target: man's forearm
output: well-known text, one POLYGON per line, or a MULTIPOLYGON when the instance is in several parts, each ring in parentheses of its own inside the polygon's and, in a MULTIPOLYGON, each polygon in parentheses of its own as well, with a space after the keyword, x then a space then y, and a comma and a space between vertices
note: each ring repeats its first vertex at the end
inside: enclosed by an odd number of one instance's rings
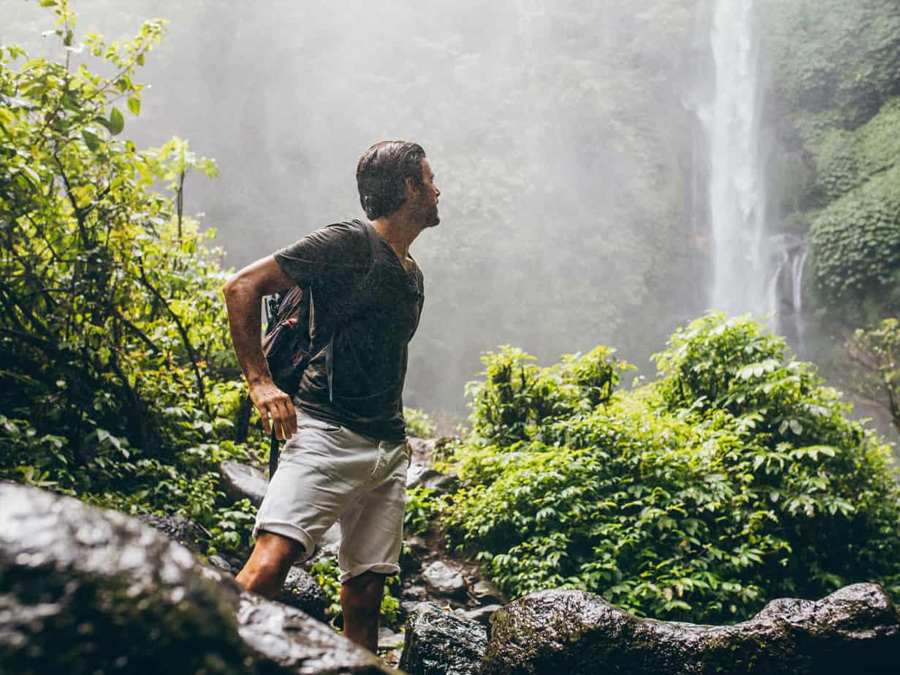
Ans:
POLYGON ((271 375, 261 347, 261 295, 250 284, 235 280, 226 284, 223 290, 225 297, 231 335, 235 352, 245 377, 250 384, 271 380, 271 375))

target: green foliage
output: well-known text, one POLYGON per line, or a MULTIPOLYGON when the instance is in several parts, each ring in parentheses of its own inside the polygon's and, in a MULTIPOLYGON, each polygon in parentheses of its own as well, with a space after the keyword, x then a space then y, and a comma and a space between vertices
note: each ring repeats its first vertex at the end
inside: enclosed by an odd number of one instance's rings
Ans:
POLYGON ((850 132, 840 129, 831 129, 825 138, 818 159, 818 184, 827 202, 834 201, 878 174, 896 165, 900 159, 900 98, 894 97, 883 105, 876 116, 854 131, 850 132))
POLYGON ((857 330, 851 340, 847 343, 846 350, 851 362, 855 367, 855 380, 854 385, 859 395, 865 400, 873 401, 888 412, 895 428, 900 432, 900 321, 894 318, 889 318, 867 328, 857 330))
POLYGON ((765 0, 760 14, 766 18, 767 46, 772 55, 776 95, 799 120, 804 142, 817 147, 825 131, 836 127, 853 128, 872 117, 886 98, 896 91, 896 83, 900 78, 900 17, 894 0, 860 0, 850 3, 839 0, 765 0))
POLYGON ((321 557, 310 569, 310 573, 324 590, 330 604, 327 613, 331 619, 341 614, 340 596, 341 594, 340 569, 337 559, 333 557, 321 557))
POLYGON ((498 353, 489 352, 481 358, 486 368, 484 382, 472 382, 467 387, 467 393, 473 400, 471 419, 473 433, 482 443, 507 445, 542 437, 555 420, 570 416, 576 411, 587 411, 609 400, 622 372, 632 369, 630 365, 613 358, 614 350, 601 346, 584 355, 564 355, 561 363, 551 368, 541 368, 531 362, 535 359, 520 349, 504 345, 498 353))
POLYGON ((838 0, 764 0, 760 15, 765 26, 764 49, 770 54, 773 79, 771 123, 779 129, 784 147, 779 161, 796 176, 792 186, 785 181, 784 169, 770 182, 777 195, 776 200, 787 213, 787 223, 809 223, 811 245, 809 263, 813 273, 808 296, 821 317, 859 325, 900 307, 900 270, 898 246, 900 175, 896 172, 900 146, 900 100, 896 97, 900 80, 900 17, 895 0, 865 0, 849 3, 838 0), (815 172, 815 181, 803 178, 815 172))
POLYGON ((403 413, 406 426, 406 431, 408 436, 424 439, 430 439, 434 437, 436 430, 436 424, 424 411, 410 408, 405 408, 403 413))
POLYGON ((408 534, 419 534, 428 530, 440 509, 440 503, 434 497, 435 490, 422 486, 415 486, 407 491, 406 502, 406 508, 404 516, 404 531, 408 534))
POLYGON ((661 393, 672 408, 716 406, 730 390, 736 378, 749 366, 757 364, 770 370, 783 360, 786 349, 781 339, 765 332, 762 326, 744 318, 725 318, 721 313, 711 313, 689 325, 686 330, 680 329, 669 339, 670 349, 654 357, 660 373, 664 376, 660 386, 661 393))
MULTIPOLYGON (((490 445, 478 431, 457 451, 456 464, 464 487, 444 508, 443 521, 450 543, 476 553, 494 580, 514 596, 549 587, 573 587, 599 593, 613 603, 644 615, 696 621, 723 621, 743 619, 777 596, 817 597, 851 581, 874 580, 900 591, 900 492, 889 474, 887 448, 857 423, 847 420, 848 407, 834 390, 823 386, 811 365, 789 360, 782 339, 766 335, 751 320, 709 315, 674 335, 667 351, 658 356, 661 380, 627 393, 619 393, 597 406, 573 407, 524 440, 521 421, 533 414, 532 401, 524 396, 509 398, 480 395, 492 375, 517 362, 520 383, 537 379, 524 353, 506 349, 487 358, 487 381, 474 389, 476 419, 511 420, 512 430, 491 426, 490 445)), ((543 380, 542 399, 554 399, 566 381, 543 380)))
POLYGON ((0 476, 35 484, 131 513, 156 512, 188 516, 212 532, 214 550, 235 549, 247 544, 251 511, 245 502, 222 510, 216 464, 224 459, 248 459, 248 449, 233 438, 233 421, 240 403, 239 370, 231 348, 220 288, 226 277, 220 265, 221 252, 207 247, 215 231, 205 232, 183 212, 185 179, 195 172, 215 176, 214 162, 194 155, 185 141, 176 138, 155 149, 141 150, 124 137, 126 114, 139 115, 145 86, 135 81, 148 53, 163 39, 165 21, 146 21, 133 40, 110 42, 91 32, 76 42, 75 17, 66 0, 50 3, 64 56, 58 63, 28 56, 12 44, 0 47, 0 306, 0 476))
POLYGON ((851 191, 824 209, 813 222, 810 231, 815 282, 825 301, 846 302, 860 299, 867 293, 886 293, 898 286, 900 267, 900 163, 892 168, 878 174, 861 186, 851 191))

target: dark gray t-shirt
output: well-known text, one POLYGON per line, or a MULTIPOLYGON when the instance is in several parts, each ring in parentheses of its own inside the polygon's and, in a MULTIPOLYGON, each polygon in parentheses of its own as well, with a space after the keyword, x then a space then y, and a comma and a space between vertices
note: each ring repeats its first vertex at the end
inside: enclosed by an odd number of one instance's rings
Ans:
POLYGON ((424 301, 423 275, 414 261, 410 271, 406 272, 390 245, 378 235, 371 239, 366 230, 372 225, 359 221, 331 224, 274 253, 274 258, 286 275, 305 290, 311 288, 314 312, 313 356, 301 379, 298 397, 302 408, 315 417, 342 425, 358 433, 381 440, 401 441, 406 437, 402 409, 402 393, 407 367, 408 343, 416 331, 424 301), (329 388, 327 366, 327 343, 333 337, 331 360, 333 382, 329 388), (372 251, 372 241, 376 241, 381 250, 372 251))

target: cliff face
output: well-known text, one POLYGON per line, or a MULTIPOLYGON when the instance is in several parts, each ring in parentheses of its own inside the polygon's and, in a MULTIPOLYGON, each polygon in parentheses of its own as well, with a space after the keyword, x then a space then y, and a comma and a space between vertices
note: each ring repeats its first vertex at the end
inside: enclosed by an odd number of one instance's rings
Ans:
POLYGON ((855 324, 869 322, 897 310, 900 302, 900 159, 900 4, 895 0, 796 2, 785 0, 763 0, 761 14, 771 77, 766 117, 774 132, 769 180, 774 197, 772 218, 784 229, 808 234, 810 246, 808 295, 819 312, 855 324))

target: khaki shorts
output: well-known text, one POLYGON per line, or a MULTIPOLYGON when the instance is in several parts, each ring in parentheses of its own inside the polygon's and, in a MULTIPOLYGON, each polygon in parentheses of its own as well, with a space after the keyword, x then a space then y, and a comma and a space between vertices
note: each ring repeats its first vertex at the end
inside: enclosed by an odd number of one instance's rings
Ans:
POLYGON ((386 574, 398 573, 403 530, 406 492, 407 452, 406 443, 377 441, 334 424, 313 418, 297 407, 298 430, 284 445, 280 454, 279 463, 257 515, 253 533, 255 539, 261 531, 278 534, 301 543, 305 549, 298 562, 308 559, 313 553, 320 538, 335 521, 340 520, 341 534, 339 561, 342 582, 368 571, 386 574))

